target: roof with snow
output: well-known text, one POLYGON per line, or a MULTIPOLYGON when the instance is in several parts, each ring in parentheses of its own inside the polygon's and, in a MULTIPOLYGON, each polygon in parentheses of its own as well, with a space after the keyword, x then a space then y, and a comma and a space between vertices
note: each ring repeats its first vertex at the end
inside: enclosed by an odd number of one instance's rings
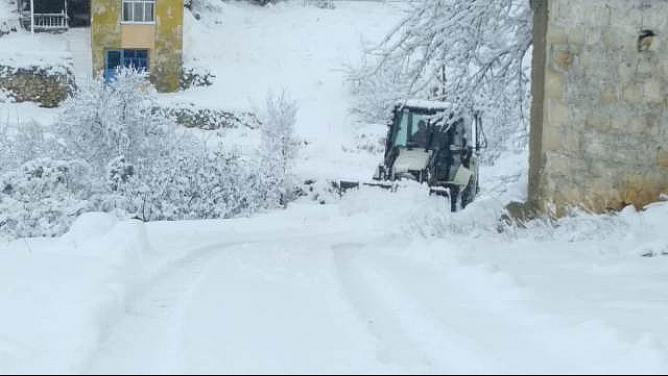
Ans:
POLYGON ((452 109, 452 104, 448 102, 431 100, 421 99, 410 99, 412 100, 399 101, 397 104, 398 106, 414 108, 418 108, 437 111, 444 111, 452 109))

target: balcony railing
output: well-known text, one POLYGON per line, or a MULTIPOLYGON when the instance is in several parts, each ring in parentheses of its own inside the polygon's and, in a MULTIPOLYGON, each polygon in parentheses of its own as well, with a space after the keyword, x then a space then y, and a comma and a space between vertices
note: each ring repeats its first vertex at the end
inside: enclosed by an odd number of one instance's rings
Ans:
MULTIPOLYGON (((34 13, 34 31, 49 31, 68 30, 68 15, 64 13, 34 13)), ((26 29, 31 30, 31 17, 29 12, 25 12, 23 16, 23 24, 26 29)))

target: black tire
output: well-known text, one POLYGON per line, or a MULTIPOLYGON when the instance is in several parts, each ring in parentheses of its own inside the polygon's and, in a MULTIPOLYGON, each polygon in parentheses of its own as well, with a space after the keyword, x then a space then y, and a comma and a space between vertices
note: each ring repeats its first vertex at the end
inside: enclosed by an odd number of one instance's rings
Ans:
POLYGON ((449 190, 450 191, 451 211, 452 213, 457 212, 459 208, 458 203, 460 195, 460 188, 457 186, 451 186, 449 190))
POLYGON ((479 191, 479 186, 477 176, 475 179, 471 179, 469 183, 466 187, 462 193, 461 197, 462 203, 462 208, 465 208, 472 203, 475 199, 479 191))

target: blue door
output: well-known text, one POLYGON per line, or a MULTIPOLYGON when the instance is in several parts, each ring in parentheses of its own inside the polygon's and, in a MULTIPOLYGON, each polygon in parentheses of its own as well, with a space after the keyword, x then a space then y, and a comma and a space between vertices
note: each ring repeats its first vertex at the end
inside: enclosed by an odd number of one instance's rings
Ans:
POLYGON ((126 49, 122 50, 108 50, 106 56, 106 60, 104 74, 104 78, 107 82, 112 81, 115 79, 119 68, 124 67, 129 68, 133 68, 139 71, 149 71, 149 54, 148 50, 130 49, 126 49))

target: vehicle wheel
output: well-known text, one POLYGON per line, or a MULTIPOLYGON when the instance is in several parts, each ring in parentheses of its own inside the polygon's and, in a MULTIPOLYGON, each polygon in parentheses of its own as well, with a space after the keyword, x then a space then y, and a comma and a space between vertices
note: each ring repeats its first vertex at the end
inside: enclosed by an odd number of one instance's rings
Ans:
POLYGON ((460 188, 457 186, 451 186, 449 190, 451 205, 451 212, 457 212, 459 208, 458 204, 460 200, 461 192, 460 188))
POLYGON ((478 183, 478 179, 471 179, 471 180, 464 190, 461 195, 461 204, 462 208, 465 208, 474 201, 477 194, 479 190, 478 183))

